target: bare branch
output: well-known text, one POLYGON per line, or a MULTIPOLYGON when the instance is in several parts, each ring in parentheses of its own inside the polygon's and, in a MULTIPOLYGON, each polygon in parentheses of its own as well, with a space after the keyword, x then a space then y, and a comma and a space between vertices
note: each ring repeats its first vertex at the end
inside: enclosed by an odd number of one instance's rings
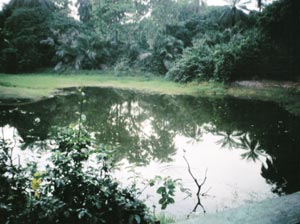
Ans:
POLYGON ((197 179, 196 179, 191 171, 191 168, 189 163, 185 156, 185 150, 184 153, 183 157, 186 162, 188 167, 188 171, 191 176, 198 187, 199 187, 199 184, 197 179))
POLYGON ((206 212, 206 211, 204 207, 201 202, 201 196, 206 196, 206 194, 210 189, 210 188, 205 192, 201 194, 201 189, 202 187, 205 183, 207 179, 207 168, 205 172, 204 178, 201 184, 199 184, 198 180, 196 178, 193 174, 191 170, 190 164, 185 156, 185 149, 184 152, 183 158, 185 161, 188 167, 188 171, 190 175, 193 179, 195 183, 196 184, 198 189, 197 190, 196 197, 197 195, 197 203, 192 211, 187 217, 188 219, 192 213, 196 212, 197 208, 200 206, 205 214, 206 212))

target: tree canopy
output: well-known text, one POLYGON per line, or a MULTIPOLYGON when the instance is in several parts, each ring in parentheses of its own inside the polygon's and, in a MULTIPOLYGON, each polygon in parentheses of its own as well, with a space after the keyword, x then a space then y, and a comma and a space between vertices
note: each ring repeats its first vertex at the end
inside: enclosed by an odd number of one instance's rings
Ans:
POLYGON ((266 6, 262 0, 255 1, 259 11, 252 11, 247 7, 250 0, 228 0, 228 6, 208 6, 205 1, 171 0, 151 0, 147 1, 133 0, 78 0, 75 5, 78 10, 78 21, 71 16, 71 2, 67 0, 11 0, 2 10, 0 14, 0 62, 2 72, 19 72, 34 71, 41 68, 52 67, 57 71, 63 71, 67 69, 112 69, 126 71, 134 70, 147 71, 160 74, 176 81, 184 82, 192 80, 208 80, 227 81, 246 78, 254 78, 297 79, 300 69, 298 64, 299 56, 299 14, 298 10, 299 2, 292 0, 278 0, 266 6))

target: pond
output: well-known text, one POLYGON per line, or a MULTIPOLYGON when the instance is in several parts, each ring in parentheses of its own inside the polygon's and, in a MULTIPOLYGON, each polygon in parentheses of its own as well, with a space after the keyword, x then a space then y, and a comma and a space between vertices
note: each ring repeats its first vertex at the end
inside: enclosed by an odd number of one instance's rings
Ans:
MULTIPOLYGON (((98 144, 105 144, 113 146, 115 150, 114 157, 119 164, 119 169, 114 172, 115 177, 126 186, 132 181, 131 177, 135 174, 137 180, 144 178, 149 179, 158 175, 165 177, 180 178, 184 186, 192 190, 192 197, 186 198, 186 194, 176 191, 175 204, 168 206, 166 213, 170 216, 177 218, 184 217, 192 211, 197 203, 196 191, 197 187, 191 175, 188 171, 188 165, 182 156, 185 156, 190 166, 192 174, 201 182, 207 178, 200 192, 206 194, 200 198, 203 209, 199 206, 196 211, 201 214, 204 208, 208 213, 221 211, 225 209, 237 207, 244 204, 295 192, 300 190, 300 118, 290 114, 275 104, 258 101, 241 100, 232 98, 218 99, 203 98, 188 96, 176 96, 149 94, 138 92, 107 88, 84 88, 85 103, 80 105, 81 95, 74 89, 64 90, 65 94, 32 103, 4 104, 0 105, 0 130, 5 138, 15 137, 19 149, 16 153, 14 159, 24 161, 35 160, 42 164, 46 162, 46 151, 49 146, 47 140, 53 126, 62 127, 77 123, 78 117, 78 111, 82 110, 85 120, 84 125, 95 137, 98 144), (37 147, 45 150, 36 151, 37 147)), ((146 203, 150 206, 155 205, 159 213, 158 197, 155 193, 156 189, 148 187, 143 193, 146 203)))

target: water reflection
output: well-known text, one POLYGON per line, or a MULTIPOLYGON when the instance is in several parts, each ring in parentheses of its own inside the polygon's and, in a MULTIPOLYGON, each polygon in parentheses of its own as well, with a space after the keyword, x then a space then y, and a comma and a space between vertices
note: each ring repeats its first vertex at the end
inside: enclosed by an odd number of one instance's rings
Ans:
MULTIPOLYGON (((88 88, 84 90, 86 94, 83 112, 86 117, 85 124, 90 132, 94 134, 98 143, 102 143, 110 145, 116 149, 115 157, 117 161, 126 161, 137 166, 152 166, 154 161, 158 164, 178 164, 179 152, 184 147, 182 141, 187 144, 191 151, 196 149, 203 158, 198 159, 198 163, 206 163, 205 156, 212 153, 208 160, 215 160, 216 166, 222 166, 222 156, 227 157, 221 151, 228 149, 231 156, 238 154, 243 163, 256 163, 260 168, 260 174, 276 194, 291 193, 300 190, 300 141, 298 137, 300 126, 300 119, 282 110, 277 106, 273 104, 262 102, 231 99, 221 99, 215 100, 198 98, 186 96, 170 96, 145 94, 113 89, 88 88), (215 152, 212 147, 222 149, 215 152), (206 154, 201 154, 204 149, 206 154)), ((79 101, 81 96, 71 89, 70 94, 60 96, 34 103, 21 105, 0 106, 0 127, 14 127, 19 135, 18 146, 23 150, 41 148, 46 151, 49 146, 47 140, 53 126, 58 126, 62 127, 77 123, 78 116, 76 112, 80 111, 79 101)), ((186 168, 182 165, 181 171, 186 173, 186 168)), ((211 171, 210 175, 221 175, 211 171)), ((221 192, 218 186, 212 186, 221 192)), ((202 166, 201 174, 206 169, 202 166)), ((235 171, 228 171, 230 176, 235 171)), ((217 181, 211 185, 218 185, 217 181)))

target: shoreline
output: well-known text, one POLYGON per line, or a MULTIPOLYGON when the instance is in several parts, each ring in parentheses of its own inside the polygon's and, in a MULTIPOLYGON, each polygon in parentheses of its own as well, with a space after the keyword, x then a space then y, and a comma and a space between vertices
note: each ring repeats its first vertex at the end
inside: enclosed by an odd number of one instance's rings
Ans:
POLYGON ((239 207, 234 209, 230 209, 219 213, 211 214, 202 214, 188 220, 180 221, 174 223, 177 224, 196 224, 200 223, 205 224, 238 224, 242 223, 249 224, 254 224, 258 223, 265 224, 275 224, 292 223, 296 224, 300 222, 300 213, 299 215, 300 207, 300 192, 296 192, 289 195, 282 196, 277 198, 268 199, 239 207))
POLYGON ((216 98, 229 97, 252 100, 270 101, 278 104, 294 115, 300 115, 300 83, 272 81, 273 80, 251 81, 245 80, 226 84, 214 82, 194 82, 181 84, 170 81, 158 76, 142 74, 133 76, 126 75, 116 75, 111 72, 98 72, 94 71, 90 72, 84 71, 78 74, 78 72, 66 74, 44 73, 10 75, 6 74, 0 74, 0 106, 9 102, 14 103, 20 101, 32 102, 60 94, 62 89, 82 87, 94 87, 117 88, 144 92, 149 93, 173 95, 189 95, 197 97, 207 97, 216 98))

